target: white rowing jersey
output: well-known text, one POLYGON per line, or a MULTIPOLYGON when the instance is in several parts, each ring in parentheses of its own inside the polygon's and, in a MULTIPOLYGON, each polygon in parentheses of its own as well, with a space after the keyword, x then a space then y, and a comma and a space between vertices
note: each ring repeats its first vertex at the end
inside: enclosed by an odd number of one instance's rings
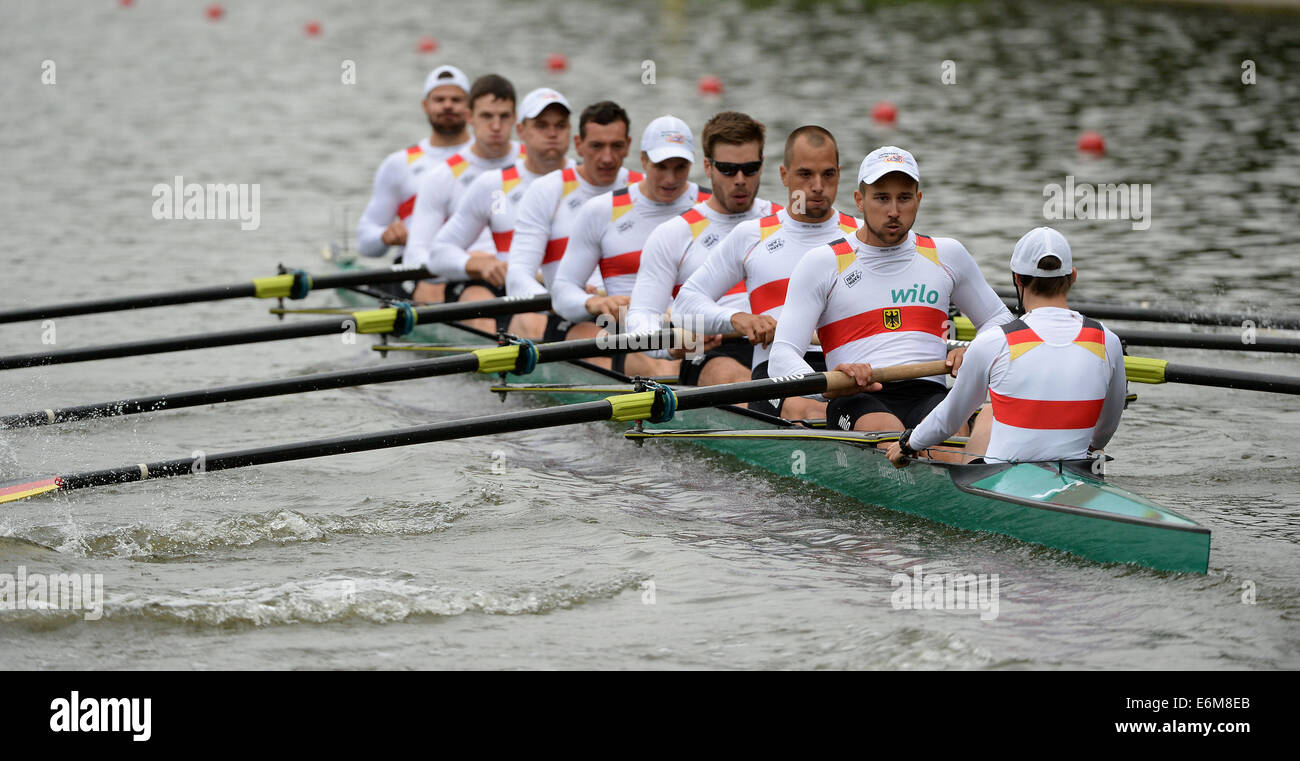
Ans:
MULTIPOLYGON (((802 357, 815 328, 829 368, 846 363, 864 363, 879 367, 944 359, 947 353, 948 311, 954 304, 981 330, 1011 321, 1012 315, 983 277, 971 254, 956 239, 931 237, 911 232, 902 244, 885 248, 866 245, 856 235, 810 250, 794 268, 772 348, 769 371, 771 377, 813 372, 802 357)), ((943 385, 945 375, 928 378, 943 385)))
POLYGON ((564 319, 577 322, 590 319, 585 305, 590 296, 584 287, 595 270, 600 272, 607 296, 630 295, 634 287, 643 246, 650 233, 661 223, 686 211, 697 202, 708 198, 709 194, 692 181, 678 198, 668 203, 656 202, 643 195, 637 183, 595 197, 584 204, 573 224, 568 246, 561 260, 552 288, 552 308, 564 319))
POLYGON ((612 185, 598 186, 589 183, 576 168, 569 168, 551 173, 535 181, 525 194, 516 213, 516 227, 509 258, 510 264, 507 274, 507 295, 525 297, 547 294, 551 290, 559 264, 566 250, 574 221, 583 205, 593 197, 641 181, 644 177, 641 173, 622 168, 612 185), (539 271, 544 281, 537 281, 539 271))
MULTIPOLYGON (((682 286, 738 224, 770 215, 783 207, 766 200, 757 199, 746 212, 728 215, 710 208, 708 201, 700 202, 679 216, 667 220, 656 227, 645 241, 628 310, 628 332, 656 331, 662 327, 664 315, 669 311, 682 286)), ((736 280, 723 298, 725 304, 744 307, 745 299, 743 283, 736 280)), ((660 350, 665 358, 667 350, 660 350)))
MULTIPOLYGON (((729 333, 734 329, 730 319, 737 313, 764 314, 780 322, 792 271, 803 255, 811 249, 854 234, 861 221, 854 217, 835 211, 821 222, 801 222, 790 217, 786 210, 738 225, 701 267, 687 280, 674 306, 674 318, 703 320, 701 327, 706 333, 729 333), (723 297, 737 279, 742 282, 746 296, 737 304, 724 302, 723 297)), ((753 367, 769 360, 770 347, 755 345, 753 351, 753 367)))
MULTIPOLYGON (((451 216, 438 233, 435 239, 428 269, 439 276, 454 280, 463 280, 467 275, 465 268, 476 241, 486 228, 490 233, 497 259, 508 261, 513 238, 517 209, 528 187, 544 175, 531 172, 526 168, 526 159, 520 158, 511 167, 484 172, 473 181, 461 197, 451 216)), ((573 160, 567 160, 567 167, 574 167, 573 160)))
POLYGON ((985 460, 990 462, 1037 461, 1086 458, 1089 445, 1103 449, 1118 428, 1127 390, 1121 343, 1116 333, 1068 308, 1040 307, 996 330, 983 331, 970 343, 950 394, 915 429, 908 444, 916 449, 937 445, 955 432, 985 400, 986 392, 992 403, 993 425, 985 460))
MULTIPOLYGON (((408 224, 408 239, 402 261, 403 265, 417 267, 430 265, 433 243, 438 233, 455 208, 459 199, 474 180, 483 172, 511 167, 523 154, 522 144, 512 141, 505 155, 500 158, 488 159, 480 157, 472 150, 458 152, 423 174, 417 190, 414 210, 408 224)), ((485 231, 472 246, 472 250, 492 250, 491 236, 485 231)))
POLYGON ((388 248, 381 238, 384 232, 395 219, 407 220, 414 208, 418 181, 424 173, 457 152, 468 148, 472 140, 452 146, 432 146, 427 137, 416 144, 388 155, 380 165, 375 175, 371 197, 358 223, 357 242, 359 254, 369 257, 382 256, 388 248))

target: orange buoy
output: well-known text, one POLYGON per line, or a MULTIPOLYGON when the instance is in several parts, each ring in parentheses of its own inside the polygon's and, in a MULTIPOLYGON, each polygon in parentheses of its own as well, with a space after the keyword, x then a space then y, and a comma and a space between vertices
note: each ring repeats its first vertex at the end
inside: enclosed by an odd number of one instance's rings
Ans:
POLYGON ((322 30, 321 24, 317 21, 308 21, 304 28, 305 34, 312 37, 319 36, 322 30))
POLYGON ((568 65, 568 60, 566 56, 560 53, 552 53, 547 57, 546 64, 548 70, 554 72, 561 72, 566 70, 568 65))
POLYGON ((1105 145, 1103 137, 1098 132, 1092 131, 1086 131, 1079 137, 1077 146, 1080 152, 1087 153, 1100 156, 1105 154, 1105 145))
POLYGON ((437 50, 438 46, 438 41, 432 36, 425 35, 420 38, 418 42, 418 51, 425 53, 431 53, 437 50))
POLYGON ((723 89, 723 85, 719 77, 710 74, 700 77, 698 84, 698 89, 701 94, 708 95, 717 95, 722 93, 723 89))
POLYGON ((213 3, 206 7, 206 15, 209 20, 214 21, 221 19, 224 15, 225 11, 222 5, 218 3, 213 3))
POLYGON ((897 116, 897 109, 895 105, 888 101, 880 101, 875 104, 872 110, 872 119, 878 123, 887 124, 892 124, 896 122, 897 116))

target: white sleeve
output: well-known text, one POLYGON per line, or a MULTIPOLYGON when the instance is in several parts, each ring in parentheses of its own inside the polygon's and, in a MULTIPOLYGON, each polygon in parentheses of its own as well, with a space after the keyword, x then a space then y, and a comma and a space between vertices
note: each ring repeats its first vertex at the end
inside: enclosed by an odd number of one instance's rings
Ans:
POLYGON ((721 307, 718 302, 737 282, 745 279, 744 261, 757 242, 752 231, 757 229, 746 222, 736 226, 707 258, 703 265, 690 276, 680 291, 673 307, 674 322, 682 325, 686 316, 699 321, 705 333, 725 334, 733 332, 731 317, 743 310, 721 307), (683 322, 677 322, 680 316, 683 322))
POLYGON ((952 303, 975 324, 978 333, 988 328, 1010 322, 1014 319, 1005 305, 985 279, 974 259, 961 243, 953 239, 936 239, 936 245, 941 253, 941 260, 953 275, 955 280, 952 296, 952 303))
POLYGON ((542 265, 548 240, 552 220, 558 204, 555 195, 562 191, 562 186, 550 181, 550 174, 534 181, 525 192, 517 208, 515 228, 510 249, 506 283, 507 296, 527 297, 546 294, 546 288, 535 279, 542 265))
POLYGON ((1124 409, 1127 392, 1127 380, 1120 339, 1110 329, 1105 329, 1107 361, 1111 369, 1111 378, 1101 413, 1093 433, 1091 444, 1092 448, 1101 449, 1107 445, 1117 429, 1124 409))
POLYGON ((558 268, 552 290, 552 308, 564 319, 577 322, 587 320, 591 317, 586 308, 586 302, 590 297, 585 288, 588 279, 601 261, 601 238, 610 215, 610 197, 608 193, 591 199, 580 209, 573 226, 567 248, 558 268))
MULTIPOLYGON (((626 333, 642 333, 660 330, 664 323, 665 312, 672 304, 672 289, 676 282, 678 271, 677 264, 690 240, 690 227, 679 217, 674 217, 656 226, 644 243, 637 274, 628 309, 626 333)), ((644 352, 653 358, 666 359, 670 356, 665 348, 644 352)))
POLYGON ((442 165, 433 171, 426 173, 419 184, 414 209, 408 225, 408 236, 402 262, 404 266, 429 266, 433 241, 448 217, 450 193, 454 178, 442 165))
POLYGON ((1009 353, 999 331, 989 331, 978 335, 971 343, 963 358, 955 383, 943 401, 928 414, 914 430, 909 443, 912 448, 919 450, 926 447, 939 445, 950 436, 956 433, 986 399, 991 375, 997 362, 1004 366, 1009 360, 1009 353))
POLYGON ((492 192, 497 189, 497 172, 485 172, 475 179, 457 203, 454 211, 436 235, 432 247, 428 268, 433 273, 452 280, 462 280, 469 276, 464 267, 471 257, 469 251, 489 223, 492 210, 492 192))
POLYGON ((369 257, 383 256, 388 247, 382 240, 382 235, 387 228, 397 217, 397 211, 403 199, 399 198, 401 188, 402 170, 398 157, 391 155, 381 163, 376 172, 373 184, 372 195, 359 220, 357 230, 357 243, 360 254, 369 257))
MULTIPOLYGON (((804 359, 811 338, 820 321, 838 274, 833 251, 827 246, 820 246, 806 253, 796 265, 791 275, 785 303, 778 322, 769 358, 768 376, 773 377, 813 373, 813 369, 804 359)), ((822 399, 820 393, 807 396, 822 399)))

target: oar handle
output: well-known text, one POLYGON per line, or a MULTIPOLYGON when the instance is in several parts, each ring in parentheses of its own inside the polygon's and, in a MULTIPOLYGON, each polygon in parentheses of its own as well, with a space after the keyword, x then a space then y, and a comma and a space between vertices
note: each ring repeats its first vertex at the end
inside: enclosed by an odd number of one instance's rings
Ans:
MULTIPOLYGON (((890 382, 902 380, 922 378, 946 374, 949 369, 946 364, 946 360, 937 360, 933 361, 876 368, 872 368, 872 381, 881 382, 890 382)), ((830 371, 826 373, 828 391, 835 391, 846 390, 856 387, 856 381, 849 375, 836 371, 830 371)))

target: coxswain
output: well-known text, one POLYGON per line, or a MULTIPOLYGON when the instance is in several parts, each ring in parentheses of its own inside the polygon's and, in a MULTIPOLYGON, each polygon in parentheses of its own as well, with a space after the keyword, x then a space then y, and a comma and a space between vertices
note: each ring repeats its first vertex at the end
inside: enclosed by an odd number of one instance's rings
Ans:
POLYGON ((1025 316, 978 334, 967 349, 956 382, 947 397, 914 428, 905 431, 886 453, 895 466, 903 467, 917 451, 942 444, 989 398, 992 403, 981 412, 965 450, 968 460, 982 455, 983 462, 1009 462, 1081 460, 1104 448, 1117 430, 1125 403, 1127 386, 1122 347, 1118 336, 1100 323, 1068 308, 1067 295, 1077 278, 1068 242, 1057 230, 1039 226, 1017 241, 1011 257, 1012 279, 1025 316))

